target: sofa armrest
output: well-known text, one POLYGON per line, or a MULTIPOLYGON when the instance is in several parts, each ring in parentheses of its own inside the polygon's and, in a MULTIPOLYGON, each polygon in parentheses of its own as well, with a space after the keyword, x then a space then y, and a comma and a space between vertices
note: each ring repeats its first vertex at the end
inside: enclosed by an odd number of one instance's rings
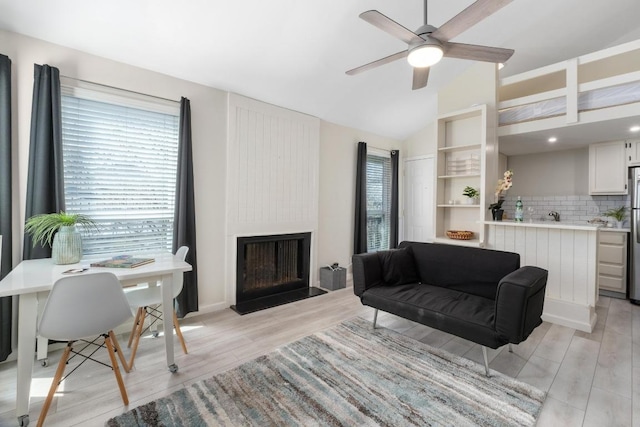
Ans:
POLYGON ((382 269, 379 257, 377 253, 367 253, 363 254, 357 254, 352 257, 352 269, 354 289, 355 295, 361 297, 364 291, 383 282, 382 269))
POLYGON ((546 270, 532 266, 525 266, 509 274, 499 281, 497 292, 495 323, 496 331, 510 342, 516 344, 525 340, 533 330, 542 322, 541 318, 548 274, 546 270))

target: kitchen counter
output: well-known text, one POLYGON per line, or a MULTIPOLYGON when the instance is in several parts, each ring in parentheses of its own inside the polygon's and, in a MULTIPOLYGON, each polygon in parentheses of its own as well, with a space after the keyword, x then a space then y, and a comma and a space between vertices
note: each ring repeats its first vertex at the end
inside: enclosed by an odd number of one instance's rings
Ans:
POLYGON ((583 222, 571 222, 567 221, 563 222, 547 221, 520 222, 516 222, 512 220, 505 220, 501 221, 484 221, 484 225, 498 225, 514 227, 541 228, 552 228, 561 229, 580 230, 593 231, 598 230, 600 226, 583 222))
MULTIPOLYGON (((579 223, 564 221, 517 222, 509 220, 506 221, 485 221, 485 248, 519 253, 522 266, 529 265, 543 268, 549 271, 542 320, 591 333, 598 318, 594 308, 597 300, 597 263, 599 231, 604 228, 584 221, 579 223)), ((611 228, 606 231, 620 230, 611 228)))
POLYGON ((607 227, 594 224, 590 224, 585 221, 578 222, 564 221, 557 222, 553 221, 538 221, 516 222, 512 220, 504 220, 502 221, 484 221, 484 225, 499 225, 521 227, 544 228, 553 228, 579 230, 598 230, 604 232, 614 232, 629 233, 631 229, 627 228, 607 227))
POLYGON ((630 232, 630 228, 625 228, 607 227, 600 227, 599 231, 604 232, 611 232, 628 233, 630 232))

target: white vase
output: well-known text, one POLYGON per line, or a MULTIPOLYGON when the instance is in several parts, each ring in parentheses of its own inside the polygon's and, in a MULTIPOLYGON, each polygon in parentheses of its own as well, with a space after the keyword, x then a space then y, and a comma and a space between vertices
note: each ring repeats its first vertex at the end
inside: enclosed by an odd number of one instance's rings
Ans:
POLYGON ((81 234, 77 231, 75 226, 62 226, 58 231, 54 237, 52 245, 52 258, 55 264, 61 265, 78 263, 82 257, 82 243, 81 234))

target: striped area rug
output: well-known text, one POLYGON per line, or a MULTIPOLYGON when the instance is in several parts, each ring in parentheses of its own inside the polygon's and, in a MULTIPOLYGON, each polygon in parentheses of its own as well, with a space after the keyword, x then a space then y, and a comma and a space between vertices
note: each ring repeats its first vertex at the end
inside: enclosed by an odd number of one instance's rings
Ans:
POLYGON ((357 318, 287 345, 271 353, 139 407, 107 421, 106 426, 328 426, 428 426, 525 426, 534 425, 545 398, 545 393, 493 370, 490 379, 485 376, 483 366, 383 328, 372 330, 370 322, 357 318))

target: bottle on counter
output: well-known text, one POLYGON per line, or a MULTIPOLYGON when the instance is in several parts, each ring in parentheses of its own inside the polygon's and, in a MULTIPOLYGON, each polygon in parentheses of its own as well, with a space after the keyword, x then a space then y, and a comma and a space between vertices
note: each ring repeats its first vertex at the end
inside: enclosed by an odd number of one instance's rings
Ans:
POLYGON ((515 221, 518 222, 523 222, 523 218, 524 214, 523 204, 520 196, 518 196, 518 198, 516 202, 515 213, 515 221))

